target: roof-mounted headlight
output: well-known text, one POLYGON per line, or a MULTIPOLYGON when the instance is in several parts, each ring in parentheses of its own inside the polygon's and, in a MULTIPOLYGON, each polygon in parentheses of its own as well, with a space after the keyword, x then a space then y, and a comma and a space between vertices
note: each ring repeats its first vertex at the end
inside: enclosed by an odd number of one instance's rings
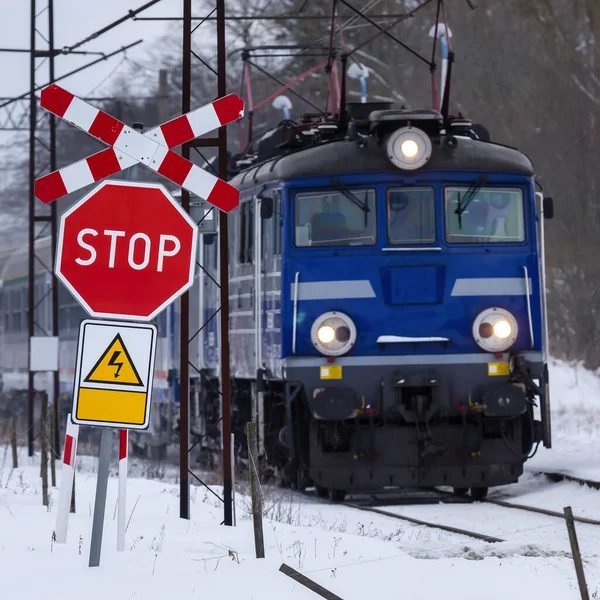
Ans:
POLYGON ((493 307, 482 311, 476 318, 473 324, 473 336, 477 344, 484 350, 491 352, 501 352, 511 347, 516 341, 518 334, 518 326, 515 317, 508 311, 501 308, 493 307))
POLYGON ((335 311, 331 311, 323 314, 315 320, 311 329, 311 340, 313 344, 322 354, 332 356, 339 356, 348 352, 355 343, 357 331, 354 323, 350 317, 343 313, 335 311))
POLYGON ((392 134, 388 141, 387 146, 388 157, 395 166, 404 170, 414 170, 424 166, 431 157, 432 147, 430 139, 423 130, 408 126, 398 130, 392 134))

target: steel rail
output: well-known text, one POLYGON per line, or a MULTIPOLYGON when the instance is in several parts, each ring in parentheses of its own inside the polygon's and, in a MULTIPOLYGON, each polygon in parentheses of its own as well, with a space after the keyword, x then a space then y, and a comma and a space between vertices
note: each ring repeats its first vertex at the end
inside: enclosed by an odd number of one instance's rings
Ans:
MULTIPOLYGON (((538 507, 489 498, 485 498, 480 501, 482 502, 508 508, 527 511, 549 516, 565 519, 564 513, 538 507)), ((578 482, 582 485, 591 483, 599 486, 595 489, 600 489, 600 482, 593 482, 570 476, 554 473, 542 473, 545 475, 551 475, 578 482)), ((592 525, 600 526, 600 520, 593 519, 585 517, 573 516, 574 521, 592 525)), ((436 490, 439 494, 455 497, 459 497, 464 498, 464 496, 441 490, 436 490)))
POLYGON ((342 505, 368 512, 370 512, 410 522, 414 524, 442 530, 478 539, 490 543, 497 543, 506 541, 502 539, 472 531, 426 521, 406 516, 375 508, 344 502, 342 505))
POLYGON ((600 490, 600 482, 578 477, 562 473, 554 472, 545 472, 543 471, 539 473, 542 474, 556 482, 565 480, 575 482, 581 485, 585 485, 591 488, 596 490, 600 490))
MULTIPOLYGON (((523 510, 536 513, 555 517, 565 519, 565 517, 563 513, 537 507, 532 507, 527 505, 517 504, 505 501, 490 499, 485 499, 484 502, 490 504, 508 508, 523 510)), ((590 518, 574 516, 574 521, 592 525, 600 525, 600 520, 590 519, 590 518)))

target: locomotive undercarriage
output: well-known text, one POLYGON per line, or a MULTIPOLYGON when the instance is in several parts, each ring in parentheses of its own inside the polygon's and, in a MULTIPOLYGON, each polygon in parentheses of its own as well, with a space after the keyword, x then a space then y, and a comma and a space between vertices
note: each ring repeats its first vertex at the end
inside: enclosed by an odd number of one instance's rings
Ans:
MULTIPOLYGON (((294 379, 289 382, 234 380, 232 390, 232 430, 235 434, 237 461, 247 465, 245 423, 251 420, 257 421, 262 474, 274 476, 284 485, 298 489, 314 485, 318 493, 340 501, 347 491, 377 490, 386 487, 420 487, 451 486, 461 493, 471 489, 472 496, 483 497, 489 487, 516 482, 523 471, 523 464, 543 435, 541 423, 534 418, 534 410, 543 394, 544 385, 537 386, 533 379, 542 381, 543 365, 516 360, 510 376, 487 377, 487 365, 446 365, 437 368, 354 368, 344 382, 322 382, 312 368, 287 369, 294 379), (358 395, 370 386, 373 392, 358 395)), ((212 401, 204 403, 213 424, 212 442, 202 444, 205 449, 220 452, 218 394, 212 393, 212 401)))
MULTIPOLYGON (((322 383, 309 390, 308 401, 312 413, 307 460, 310 478, 322 494, 328 489, 330 497, 341 499, 347 490, 376 490, 387 486, 409 487, 453 486, 459 493, 470 489, 474 497, 485 497, 488 487, 515 482, 523 471, 523 464, 536 444, 543 439, 542 423, 534 419, 534 409, 543 394, 544 385, 538 386, 534 379, 542 380, 543 364, 530 364, 521 357, 513 357, 511 376, 488 377, 486 365, 447 365, 435 368, 427 366, 395 368, 391 374, 378 373, 377 389, 373 394, 358 396, 357 387, 334 385, 324 388, 322 383), (343 418, 351 408, 355 417, 343 418)), ((368 375, 372 382, 375 369, 355 369, 354 379, 364 390, 368 375)))

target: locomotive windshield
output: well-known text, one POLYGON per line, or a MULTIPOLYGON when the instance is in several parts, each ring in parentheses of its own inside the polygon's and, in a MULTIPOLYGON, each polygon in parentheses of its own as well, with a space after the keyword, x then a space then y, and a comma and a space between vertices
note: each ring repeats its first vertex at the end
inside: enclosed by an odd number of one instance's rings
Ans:
POLYGON ((458 210, 463 204, 463 200, 469 191, 469 187, 448 187, 445 191, 446 225, 446 242, 451 243, 515 243, 525 241, 523 194, 520 189, 481 188, 473 197, 464 211, 458 210))
POLYGON ((376 241, 376 195, 375 190, 351 189, 351 194, 334 191, 309 192, 295 194, 295 243, 297 247, 319 246, 355 246, 374 245, 376 241))
POLYGON ((404 189, 397 188, 388 190, 387 195, 388 242, 393 245, 406 244, 420 244, 433 243, 435 239, 435 194, 433 188, 416 188, 404 189))

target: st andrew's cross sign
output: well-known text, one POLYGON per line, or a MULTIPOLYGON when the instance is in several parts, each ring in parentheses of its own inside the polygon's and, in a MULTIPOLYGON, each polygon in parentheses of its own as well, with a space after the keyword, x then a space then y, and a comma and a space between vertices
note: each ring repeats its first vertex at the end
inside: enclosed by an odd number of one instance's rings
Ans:
POLYGON ((231 94, 174 119, 143 134, 134 130, 112 116, 80 99, 59 86, 52 84, 41 92, 41 106, 111 147, 38 179, 35 185, 35 196, 44 203, 50 203, 65 195, 140 163, 190 192, 204 199, 224 212, 229 212, 239 205, 239 190, 172 151, 174 147, 190 141, 210 131, 242 118, 244 111, 244 102, 238 95, 231 94))

